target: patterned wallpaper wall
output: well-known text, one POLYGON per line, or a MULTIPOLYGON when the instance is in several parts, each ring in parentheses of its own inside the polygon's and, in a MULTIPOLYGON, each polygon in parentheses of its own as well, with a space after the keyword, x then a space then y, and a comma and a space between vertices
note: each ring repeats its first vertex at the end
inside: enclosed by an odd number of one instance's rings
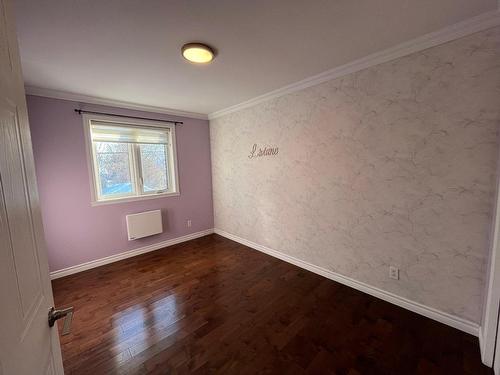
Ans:
POLYGON ((215 218, 216 228, 412 300, 475 322, 479 322, 486 271, 498 149, 497 133, 500 122, 500 28, 494 28, 297 92, 212 120, 210 124, 215 218), (400 281, 388 278, 389 265, 400 267, 400 281), (279 149, 259 157, 250 157, 255 143, 254 156, 261 149, 279 149))

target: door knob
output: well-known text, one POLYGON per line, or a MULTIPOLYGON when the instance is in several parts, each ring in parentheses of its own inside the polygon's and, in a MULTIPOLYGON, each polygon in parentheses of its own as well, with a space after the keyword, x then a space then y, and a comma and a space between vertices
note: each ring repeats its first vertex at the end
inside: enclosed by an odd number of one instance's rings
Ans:
POLYGON ((49 327, 54 327, 55 321, 65 317, 62 333, 62 335, 66 335, 70 333, 70 329, 72 321, 73 314, 74 308, 72 307, 67 308, 58 310, 53 307, 51 307, 48 314, 48 321, 49 327))

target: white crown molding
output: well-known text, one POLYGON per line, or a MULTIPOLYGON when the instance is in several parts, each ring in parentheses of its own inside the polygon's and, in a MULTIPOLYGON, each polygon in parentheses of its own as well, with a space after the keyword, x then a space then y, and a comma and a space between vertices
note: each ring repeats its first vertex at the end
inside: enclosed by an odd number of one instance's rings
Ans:
POLYGON ((50 277, 52 280, 80 272, 125 259, 149 252, 157 250, 180 243, 184 242, 208 235, 213 233, 214 229, 209 229, 202 231, 193 233, 180 237, 160 242, 154 244, 123 252, 110 256, 94 260, 70 267, 50 272, 50 277))
POLYGON ((30 95, 102 105, 186 117, 198 119, 214 119, 266 101, 316 85, 340 77, 429 48, 493 27, 500 25, 500 0, 497 9, 468 19, 434 32, 422 36, 382 51, 374 53, 362 58, 272 91, 235 105, 207 114, 185 111, 153 106, 144 105, 68 92, 31 86, 25 86, 26 94, 30 95))
POLYGON ((374 53, 362 58, 305 79, 251 99, 224 109, 213 112, 208 115, 209 120, 215 119, 257 104, 316 85, 337 78, 383 63, 454 40, 493 27, 500 25, 500 10, 498 9, 468 19, 442 29, 422 36, 382 51, 374 53))
POLYGON ((465 332, 473 335, 477 337, 479 333, 479 325, 475 323, 447 313, 419 303, 356 280, 288 255, 278 251, 253 242, 219 229, 215 228, 215 233, 239 243, 289 263, 355 289, 396 305, 465 332))
POLYGON ((166 114, 176 116, 207 120, 209 118, 206 114, 184 111, 153 106, 144 105, 121 101, 96 97, 56 90, 41 88, 40 87, 26 86, 25 91, 27 95, 40 96, 49 98, 67 100, 91 104, 109 106, 127 109, 157 113, 166 114))

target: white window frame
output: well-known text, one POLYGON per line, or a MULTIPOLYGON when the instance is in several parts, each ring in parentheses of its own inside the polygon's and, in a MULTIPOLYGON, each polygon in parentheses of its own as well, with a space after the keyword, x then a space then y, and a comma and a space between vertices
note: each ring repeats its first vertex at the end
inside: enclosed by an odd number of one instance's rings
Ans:
POLYGON ((153 121, 104 115, 82 114, 83 120, 89 178, 91 189, 91 206, 129 202, 180 195, 177 161, 175 126, 176 125, 158 121, 153 121), (99 183, 99 179, 93 143, 91 139, 91 121, 109 122, 112 123, 142 127, 168 129, 170 140, 167 150, 172 156, 171 158, 166 158, 169 170, 167 174, 168 183, 171 187, 168 191, 162 192, 144 192, 142 185, 138 183, 141 165, 137 147, 133 144, 129 145, 130 149, 131 181, 135 189, 136 195, 117 196, 110 198, 105 198, 101 197, 98 189, 99 183))

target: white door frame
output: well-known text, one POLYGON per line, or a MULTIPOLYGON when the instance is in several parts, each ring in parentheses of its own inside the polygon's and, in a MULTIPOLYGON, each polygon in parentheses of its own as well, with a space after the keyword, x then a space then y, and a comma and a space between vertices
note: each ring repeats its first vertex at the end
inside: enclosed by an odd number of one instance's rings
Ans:
MULTIPOLYGON (((495 357, 495 347, 500 345, 500 341, 497 346, 497 334, 499 327, 498 325, 500 305, 500 157, 497 175, 497 183, 494 214, 493 217, 493 225, 491 233, 491 241, 489 269, 487 271, 486 290, 486 294, 483 307, 483 314, 482 323, 479 332, 479 337, 482 362, 492 368, 495 360, 495 368, 500 367, 500 358, 497 354, 495 357)), ((499 352, 499 348, 496 348, 497 352, 499 352)))
POLYGON ((497 343, 495 353, 494 359, 495 357, 494 364, 494 373, 497 375, 499 375, 500 373, 500 346, 498 342, 498 338, 500 337, 500 325, 498 326, 497 335, 497 343))

